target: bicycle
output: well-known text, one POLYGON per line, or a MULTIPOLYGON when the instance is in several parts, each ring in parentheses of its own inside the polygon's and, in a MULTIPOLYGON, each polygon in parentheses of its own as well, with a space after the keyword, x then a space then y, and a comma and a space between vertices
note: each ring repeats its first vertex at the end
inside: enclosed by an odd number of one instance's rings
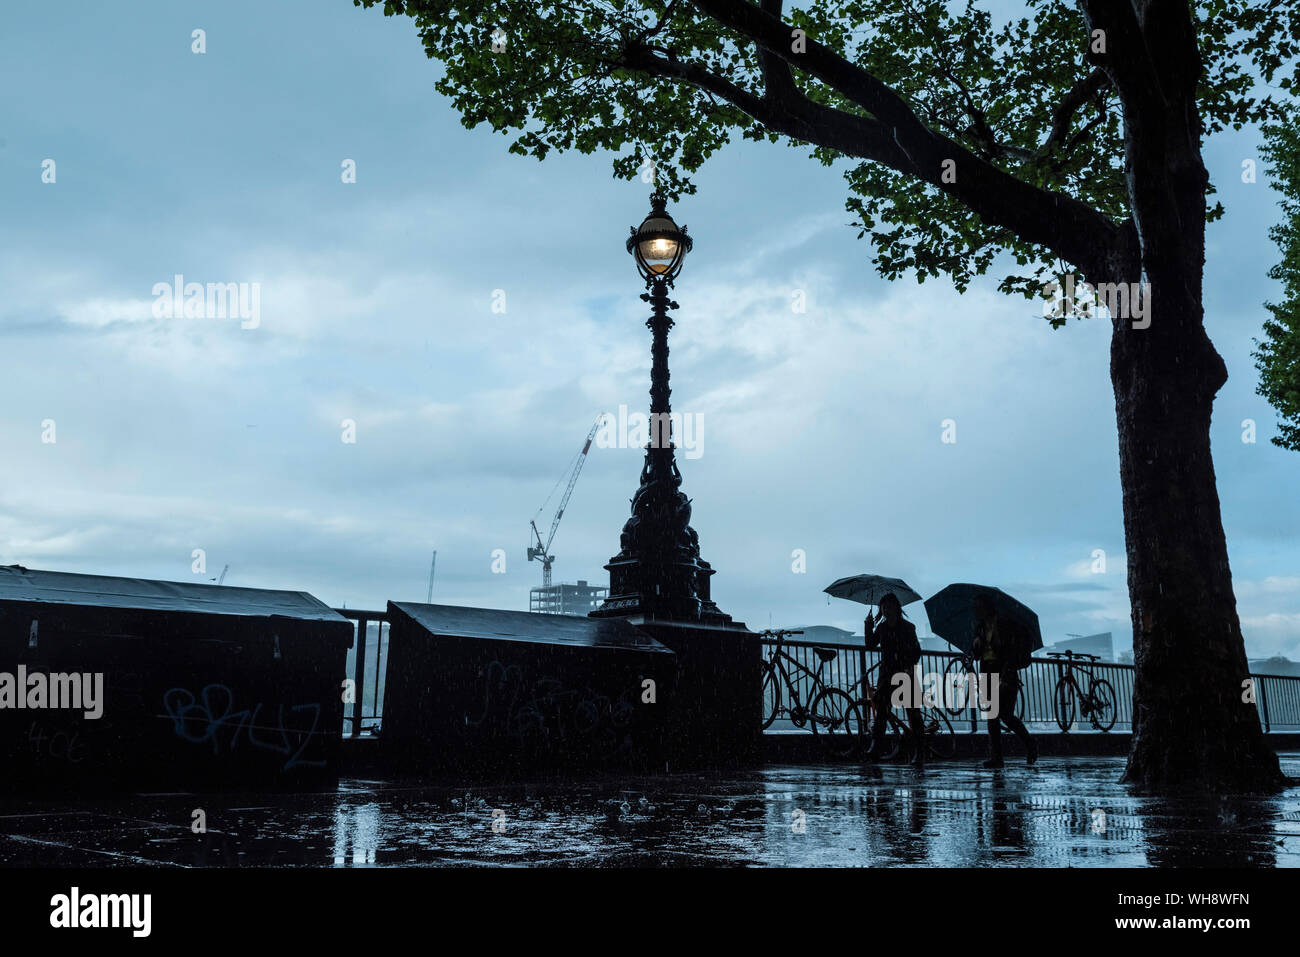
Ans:
MULTIPOLYGON (((942 708, 921 703, 921 731, 927 755, 938 758, 950 758, 955 754, 956 742, 951 723, 942 708)), ((904 708, 895 707, 890 699, 878 704, 885 708, 886 736, 881 753, 875 756, 879 761, 891 760, 901 752, 910 755, 915 755, 917 745, 904 708)), ((876 710, 874 677, 881 665, 877 662, 845 692, 860 708, 860 716, 872 716, 876 710), (852 698, 853 692, 860 689, 864 693, 858 698, 852 698)), ((812 707, 814 711, 823 706, 814 698, 812 707)), ((852 742, 858 746, 866 741, 865 735, 860 742, 852 742)), ((866 728, 868 736, 871 728, 866 728)))
POLYGON ((802 634, 801 630, 765 630, 760 636, 775 639, 775 645, 765 662, 762 684, 764 703, 763 730, 767 730, 782 713, 786 714, 799 729, 809 724, 814 735, 822 739, 823 747, 835 757, 849 757, 859 748, 864 728, 859 702, 846 692, 828 684, 822 677, 823 668, 838 657, 838 651, 816 646, 812 648, 819 662, 815 672, 785 651, 786 636, 802 634), (808 704, 803 703, 796 684, 802 678, 812 683, 808 704), (782 684, 786 701, 782 702, 782 684))
POLYGON ((1060 653, 1048 653, 1048 657, 1058 659, 1058 664, 1063 670, 1055 689, 1054 699, 1056 720, 1062 731, 1067 733, 1074 722, 1076 697, 1083 717, 1087 717, 1095 729, 1107 733, 1114 724, 1117 716, 1116 699, 1113 687, 1104 679, 1098 678, 1084 665, 1075 662, 1100 661, 1100 656, 1065 651, 1060 653), (1089 678, 1086 693, 1080 686, 1074 674, 1076 667, 1089 678))
MULTIPOLYGON (((952 717, 959 717, 973 704, 969 693, 962 695, 953 694, 951 690, 963 685, 970 689, 970 678, 977 675, 972 655, 962 654, 951 659, 945 671, 943 690, 945 711, 952 717)), ((1016 698, 1015 716, 1023 722, 1024 714, 1025 689, 1023 680, 1016 698)))

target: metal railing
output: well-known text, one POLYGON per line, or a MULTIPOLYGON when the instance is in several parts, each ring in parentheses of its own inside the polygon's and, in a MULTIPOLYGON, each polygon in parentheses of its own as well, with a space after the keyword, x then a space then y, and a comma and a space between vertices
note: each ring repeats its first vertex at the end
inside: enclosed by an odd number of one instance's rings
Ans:
POLYGON ((1300 729, 1300 678, 1292 676, 1266 675, 1251 675, 1255 680, 1257 695, 1257 701, 1265 731, 1270 732, 1274 730, 1293 731, 1300 729))
POLYGON ((387 663, 388 637, 388 624, 386 611, 335 609, 340 614, 356 623, 355 641, 348 653, 346 674, 353 680, 353 702, 345 704, 343 734, 347 737, 357 738, 367 733, 377 735, 382 719, 383 696, 387 663))
MULTIPOLYGON (((354 701, 345 706, 343 735, 354 738, 378 733, 383 713, 384 681, 387 666, 388 624, 385 611, 336 609, 342 615, 356 622, 356 640, 348 655, 347 674, 354 680, 354 701)), ((861 696, 860 679, 879 662, 879 652, 869 651, 861 644, 797 641, 786 640, 783 647, 794 658, 815 674, 820 664, 823 682, 861 696), (812 649, 817 647, 837 651, 835 659, 822 665, 812 649)), ((1024 721, 1031 731, 1058 731, 1053 696, 1063 668, 1059 659, 1036 658, 1021 672, 1024 721)), ((1265 731, 1300 731, 1300 677, 1280 675, 1254 675, 1256 704, 1265 731)), ((1087 688, 1085 670, 1109 681, 1115 691, 1117 715, 1113 730, 1131 731, 1133 708, 1133 665, 1118 663, 1096 662, 1074 665, 1080 686, 1087 688)), ((957 652, 922 650, 921 673, 944 675, 957 652)), ((951 719, 955 731, 980 732, 982 728, 976 701, 972 694, 968 706, 951 719)), ((810 677, 796 671, 790 675, 801 701, 807 706, 814 688, 810 677)), ((793 730, 793 725, 779 718, 770 731, 793 730)), ((1071 733, 1092 732, 1090 724, 1076 721, 1071 733)), ((765 660, 775 643, 764 640, 763 651, 765 660)), ((942 684, 934 689, 942 694, 942 684)))
MULTIPOLYGON (((859 679, 879 662, 879 653, 858 644, 785 640, 784 647, 788 654, 815 674, 820 663, 812 649, 821 648, 837 651, 836 659, 822 665, 821 678, 826 684, 862 697, 859 679)), ((1059 731, 1055 713, 1055 689, 1064 669, 1061 659, 1033 658, 1029 667, 1021 671, 1024 720, 1030 731, 1059 731)), ((1265 731, 1300 731, 1300 676, 1254 675, 1256 704, 1265 731)), ((1074 662, 1076 680, 1084 690, 1088 686, 1087 672, 1109 681, 1115 692, 1117 716, 1112 731, 1132 731, 1134 666, 1117 662, 1074 662)), ((923 650, 920 665, 922 675, 940 675, 933 688, 937 696, 943 693, 942 677, 959 653, 947 651, 923 650)), ((970 705, 951 717, 954 731, 980 732, 982 728, 975 695, 966 697, 970 705)), ((801 702, 806 706, 814 690, 812 678, 799 672, 790 675, 801 702)), ((1094 733, 1089 721, 1076 718, 1070 733, 1094 733)), ((771 731, 794 730, 794 726, 778 718, 771 731)), ((763 641, 765 659, 775 643, 763 641)))

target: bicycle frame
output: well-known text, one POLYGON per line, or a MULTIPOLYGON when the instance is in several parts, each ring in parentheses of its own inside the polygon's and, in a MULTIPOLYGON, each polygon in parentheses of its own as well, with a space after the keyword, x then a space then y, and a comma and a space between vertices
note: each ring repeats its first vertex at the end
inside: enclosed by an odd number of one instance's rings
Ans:
POLYGON ((782 700, 780 684, 776 686, 777 701, 774 716, 788 715, 797 726, 802 726, 805 720, 804 710, 827 685, 821 674, 826 662, 820 662, 815 671, 792 656, 784 649, 784 641, 778 637, 777 644, 765 662, 765 671, 778 672, 785 687, 785 701, 782 700), (806 677, 812 681, 812 687, 806 701, 801 700, 796 684, 798 677, 806 677), (786 665, 787 661, 796 671, 794 678, 786 665), (790 702, 794 702, 795 708, 790 708, 790 702))
MULTIPOLYGON (((876 662, 864 675, 859 678, 849 690, 850 695, 855 688, 861 687, 865 693, 856 699, 862 701, 873 715, 877 709, 875 698, 876 679, 872 676, 878 675, 880 663, 876 662), (865 681, 870 677, 871 681, 865 681)), ((884 709, 887 727, 910 736, 911 730, 895 713, 895 709, 889 701, 883 703, 889 706, 884 709)))
POLYGON ((1115 721, 1115 707, 1114 692, 1108 682, 1097 677, 1092 668, 1096 656, 1074 655, 1068 652, 1050 657, 1056 658, 1060 673, 1054 694, 1057 701, 1057 722, 1064 732, 1069 730, 1063 717, 1062 702, 1068 699, 1072 719, 1076 700, 1082 717, 1087 718, 1098 731, 1108 731, 1115 721), (1087 678, 1086 691, 1078 676, 1079 672, 1087 678))
POLYGON ((1064 659, 1062 663, 1063 671, 1062 677, 1058 680, 1058 684, 1062 681, 1066 682, 1080 699, 1088 702, 1090 706, 1094 700, 1090 690, 1086 693, 1075 674, 1076 668, 1089 679, 1090 688, 1097 680, 1095 674, 1087 667, 1069 659, 1064 659))
POLYGON ((922 718, 920 729, 915 729, 898 714, 890 699, 876 702, 875 689, 880 663, 878 662, 852 685, 850 690, 862 687, 866 693, 855 699, 864 705, 867 713, 874 716, 882 707, 887 735, 891 731, 898 736, 897 748, 908 749, 914 754, 925 749, 940 757, 951 757, 952 747, 944 751, 931 742, 944 740, 944 725, 948 736, 953 730, 939 707, 918 706, 922 718))

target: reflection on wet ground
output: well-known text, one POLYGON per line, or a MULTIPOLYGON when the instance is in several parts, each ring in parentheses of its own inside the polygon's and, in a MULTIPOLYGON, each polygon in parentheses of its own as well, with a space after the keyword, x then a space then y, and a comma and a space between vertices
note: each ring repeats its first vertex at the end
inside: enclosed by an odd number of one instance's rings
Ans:
MULTIPOLYGON (((937 764, 929 768, 772 765, 744 773, 450 788, 350 779, 328 794, 230 795, 149 795, 74 801, 9 799, 0 804, 0 866, 248 866, 503 865, 620 866, 737 865, 780 866, 1300 866, 1300 786, 1277 796, 1198 801, 1137 798, 1117 783, 1124 762, 1119 757, 1044 758, 1035 769, 1016 764, 992 773, 974 761, 937 764), (192 833, 196 809, 205 814, 207 833, 192 833)), ((1282 755, 1285 772, 1300 776, 1300 752, 1282 755)))

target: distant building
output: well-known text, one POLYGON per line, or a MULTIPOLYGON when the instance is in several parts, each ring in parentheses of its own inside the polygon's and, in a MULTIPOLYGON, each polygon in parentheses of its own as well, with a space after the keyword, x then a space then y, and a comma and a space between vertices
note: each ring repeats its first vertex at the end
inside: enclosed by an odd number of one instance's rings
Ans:
POLYGON ((608 595, 608 587, 590 586, 586 580, 580 580, 576 583, 563 583, 540 587, 535 587, 530 590, 530 612, 538 613, 586 616, 589 612, 596 609, 608 595))
POLYGON ((1036 657, 1042 657, 1051 652, 1059 652, 1070 651, 1098 656, 1101 661, 1110 662, 1115 661, 1112 636, 1111 632, 1106 632, 1087 636, 1072 636, 1066 639, 1044 647, 1040 652, 1036 652, 1036 657))
MULTIPOLYGON (((804 633, 793 637, 797 640, 816 643, 862 645, 865 640, 864 636, 839 627, 824 625, 801 626, 804 633)), ((918 639, 923 651, 950 651, 954 650, 950 644, 941 638, 931 635, 918 635, 918 639)))
POLYGON ((1267 675, 1300 676, 1300 663, 1291 660, 1283 656, 1275 656, 1265 659, 1249 659, 1248 664, 1249 670, 1252 674, 1267 675))
POLYGON ((931 635, 918 635, 918 641, 923 651, 945 651, 954 652, 958 650, 947 641, 937 636, 931 635))
POLYGON ((861 636, 854 637, 851 631, 833 626, 823 625, 805 625, 791 630, 802 630, 804 634, 791 636, 791 640, 805 641, 814 643, 841 644, 847 643, 860 644, 862 640, 861 636))

